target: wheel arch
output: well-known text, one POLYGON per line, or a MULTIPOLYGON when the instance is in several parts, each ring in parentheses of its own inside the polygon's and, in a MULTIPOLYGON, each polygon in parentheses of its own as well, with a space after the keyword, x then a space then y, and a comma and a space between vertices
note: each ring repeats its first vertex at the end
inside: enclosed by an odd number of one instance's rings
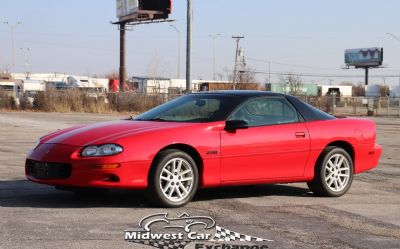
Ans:
POLYGON ((316 169, 317 171, 317 167, 319 163, 323 160, 323 156, 325 151, 328 147, 336 147, 341 148, 347 152, 350 156, 352 160, 353 164, 353 170, 355 170, 355 152, 354 148, 352 144, 346 141, 342 140, 335 140, 337 141, 333 141, 326 145, 319 155, 314 167, 314 173, 316 169))
POLYGON ((355 153, 354 148, 352 144, 346 141, 342 140, 336 140, 338 141, 333 141, 326 145, 324 149, 321 152, 315 164, 314 169, 314 176, 312 181, 307 182, 308 187, 317 195, 320 196, 333 197, 337 197, 341 196, 347 192, 351 185, 351 184, 355 170, 355 163, 354 165, 355 153), (326 177, 324 169, 323 173, 321 167, 323 167, 322 163, 324 159, 334 148, 340 148, 348 153, 353 163, 352 162, 353 168, 349 171, 354 173, 350 173, 348 185, 346 187, 336 194, 328 187, 325 179, 322 179, 322 177, 326 177))
MULTIPOLYGON (((338 140, 333 142, 332 142, 328 144, 325 148, 334 146, 337 147, 344 149, 350 156, 354 165, 355 159, 355 152, 354 148, 352 144, 346 141, 342 140, 338 140)), ((322 153, 321 154, 322 156, 322 153)))
POLYGON ((203 160, 199 153, 194 147, 187 144, 177 143, 178 144, 173 144, 166 146, 157 152, 155 156, 152 161, 150 169, 148 175, 148 180, 151 175, 156 165, 154 163, 160 154, 162 152, 171 149, 179 150, 184 152, 191 156, 192 158, 195 162, 198 170, 199 176, 199 187, 204 185, 203 184, 203 160))

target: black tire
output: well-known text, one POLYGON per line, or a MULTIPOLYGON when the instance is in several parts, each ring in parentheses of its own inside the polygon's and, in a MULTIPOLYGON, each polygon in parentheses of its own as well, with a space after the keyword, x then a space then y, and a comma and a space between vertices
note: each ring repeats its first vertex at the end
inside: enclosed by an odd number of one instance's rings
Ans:
MULTIPOLYGON (((329 197, 339 197, 343 195, 348 191, 351 186, 353 180, 354 172, 354 168, 352 159, 350 155, 342 148, 333 146, 330 146, 325 149, 316 163, 314 179, 310 182, 307 183, 308 187, 314 194, 318 196, 329 197), (343 182, 343 186, 341 190, 338 186, 338 181, 340 176, 333 173, 327 173, 331 170, 327 168, 329 161, 327 160, 332 160, 336 156, 339 158, 344 158, 343 162, 345 167, 342 167, 347 169, 346 165, 348 164, 348 171, 345 171, 345 175, 349 174, 348 178, 340 178, 340 182, 344 181, 343 182), (335 184, 335 178, 329 186, 329 181, 335 177, 337 182, 335 184), (336 191, 332 189, 332 183, 334 187, 338 187, 339 190, 336 191), (331 175, 336 175, 334 177, 331 175)), ((345 170, 344 169, 340 171, 342 172, 345 170)), ((332 164, 332 161, 329 162, 332 164)))
MULTIPOLYGON (((160 152, 155 159, 152 165, 152 168, 149 174, 148 185, 146 192, 146 196, 149 201, 158 206, 169 208, 177 208, 185 205, 191 201, 195 194, 196 194, 199 182, 199 175, 197 166, 195 162, 191 156, 184 152, 179 150, 174 149, 171 149, 160 152), (168 169, 168 163, 175 159, 180 160, 186 165, 183 166, 191 169, 192 182, 185 183, 189 189, 181 200, 179 196, 172 196, 168 199, 167 193, 163 193, 161 176, 164 169, 168 169)), ((175 186, 167 185, 172 188, 171 192, 175 191, 176 195, 178 195, 176 189, 179 188, 179 192, 182 192, 182 188, 178 186, 176 182, 171 184, 176 184, 175 186)), ((175 176, 170 176, 173 177, 179 177, 178 174, 175 176)), ((173 179, 177 181, 180 181, 175 178, 173 179)), ((182 175, 182 179, 186 176, 182 175)))

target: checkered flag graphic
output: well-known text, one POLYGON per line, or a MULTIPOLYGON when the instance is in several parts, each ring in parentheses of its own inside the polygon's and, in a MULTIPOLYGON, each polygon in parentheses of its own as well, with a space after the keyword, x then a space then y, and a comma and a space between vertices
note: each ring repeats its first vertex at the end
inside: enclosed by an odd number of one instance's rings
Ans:
POLYGON ((193 241, 185 240, 129 240, 129 242, 131 242, 145 245, 161 249, 182 249, 188 244, 193 241))
POLYGON ((264 239, 251 236, 238 233, 221 227, 217 225, 216 228, 216 232, 214 236, 210 241, 216 241, 220 242, 227 241, 231 241, 250 242, 266 242, 266 241, 270 242, 273 240, 264 239))

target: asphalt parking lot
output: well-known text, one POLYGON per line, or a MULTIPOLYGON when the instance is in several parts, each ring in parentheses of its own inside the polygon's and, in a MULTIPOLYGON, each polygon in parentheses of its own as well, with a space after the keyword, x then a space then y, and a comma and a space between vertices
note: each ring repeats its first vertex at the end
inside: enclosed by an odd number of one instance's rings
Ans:
MULTIPOLYGON (((349 193, 340 198, 318 198, 313 196, 304 184, 270 185, 201 190, 193 201, 187 207, 167 211, 174 216, 184 212, 196 215, 205 215, 213 217, 217 223, 234 231, 273 240, 268 243, 269 248, 400 248, 400 118, 376 118, 378 134, 378 143, 383 146, 383 153, 379 167, 369 172, 356 176, 349 193)), ((0 248, 147 248, 142 245, 124 242, 124 229, 134 226, 146 215, 166 212, 166 210, 152 207, 145 202, 141 192, 131 191, 113 191, 107 194, 88 198, 78 197, 71 193, 57 191, 53 188, 27 182, 24 175, 24 161, 26 153, 40 136, 55 130, 78 124, 125 118, 121 115, 30 113, 0 113, 0 248)))

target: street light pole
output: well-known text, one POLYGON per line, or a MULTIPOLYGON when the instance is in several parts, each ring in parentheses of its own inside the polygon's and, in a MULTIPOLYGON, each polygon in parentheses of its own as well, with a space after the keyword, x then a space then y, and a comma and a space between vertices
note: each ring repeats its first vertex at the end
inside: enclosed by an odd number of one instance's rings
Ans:
POLYGON ((400 42, 400 38, 397 36, 391 33, 385 33, 390 36, 391 36, 391 37, 399 42, 400 42))
POLYGON ((17 21, 15 24, 11 24, 7 21, 2 24, 8 25, 10 26, 12 39, 12 75, 14 78, 15 68, 15 35, 14 33, 15 29, 17 26, 22 24, 22 22, 21 21, 17 21))
POLYGON ((186 61, 186 91, 188 94, 191 90, 192 81, 191 76, 191 56, 192 36, 192 0, 187 0, 187 42, 186 61))
POLYGON ((181 33, 179 29, 174 25, 169 25, 177 32, 178 36, 178 67, 177 78, 180 79, 181 60, 181 33))
MULTIPOLYGON (((397 41, 400 42, 400 38, 397 36, 391 33, 385 33, 390 36, 397 41)), ((398 95, 399 99, 399 118, 400 116, 400 72, 399 75, 399 97, 398 95)))
POLYGON ((271 84, 271 63, 269 60, 268 65, 268 80, 269 82, 267 83, 271 84))
POLYGON ((31 50, 31 48, 21 48, 19 49, 23 52, 24 56, 24 65, 26 76, 27 80, 28 78, 29 73, 28 71, 29 63, 29 59, 28 54, 31 50))
POLYGON ((213 40, 213 79, 215 82, 216 78, 216 40, 221 34, 222 33, 217 33, 219 34, 211 35, 210 36, 213 40))

